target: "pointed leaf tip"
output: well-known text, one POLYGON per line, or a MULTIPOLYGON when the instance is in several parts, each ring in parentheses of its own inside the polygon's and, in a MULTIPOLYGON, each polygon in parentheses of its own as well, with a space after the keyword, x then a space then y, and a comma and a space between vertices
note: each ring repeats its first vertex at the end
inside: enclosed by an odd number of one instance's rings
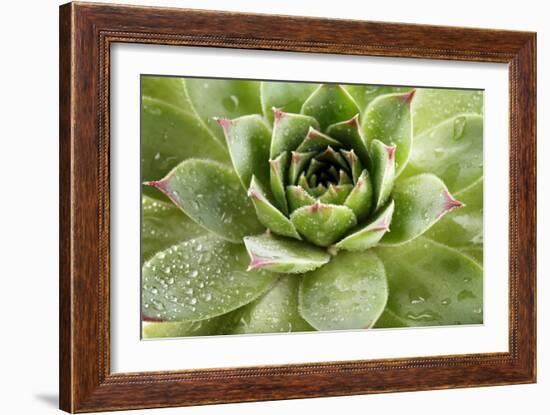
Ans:
POLYGON ((255 269, 264 267, 273 263, 273 261, 264 258, 258 257, 254 255, 249 252, 251 260, 248 266, 247 271, 251 271, 255 269))
POLYGON ((223 128, 225 135, 225 136, 228 140, 229 136, 228 131, 232 124, 232 120, 228 119, 229 118, 217 117, 213 117, 213 120, 217 123, 223 128))
POLYGON ((349 120, 345 123, 351 126, 355 126, 359 128, 360 125, 359 120, 359 115, 358 113, 355 115, 349 120))
POLYGON ((389 231, 389 227, 392 220, 394 209, 394 202, 392 201, 369 223, 349 235, 345 238, 334 245, 334 249, 342 249, 350 251, 364 251, 373 247, 376 246, 383 236, 389 231))
POLYGON ((392 161, 394 158, 396 150, 396 146, 385 146, 385 150, 387 154, 388 160, 392 161))
POLYGON ((274 121, 277 122, 281 120, 284 117, 285 113, 281 109, 274 107, 272 107, 272 111, 274 116, 274 121))
POLYGON ((390 225, 392 216, 390 215, 385 215, 380 218, 380 220, 375 223, 374 222, 371 226, 371 230, 376 231, 385 231, 389 232, 390 230, 390 225))
POLYGON ((321 210, 324 206, 319 200, 315 200, 317 201, 313 204, 307 207, 307 210, 313 212, 317 212, 321 210))
POLYGON ((249 188, 247 194, 250 198, 256 199, 260 199, 260 196, 257 190, 253 188, 249 188))
POLYGON ((306 138, 307 139, 311 139, 320 136, 320 132, 315 129, 314 127, 310 126, 307 133, 306 138))
POLYGON ((398 182, 393 189, 392 197, 395 202, 395 214, 391 224, 391 233, 385 235, 382 241, 385 244, 401 244, 419 236, 429 229, 449 211, 463 205, 460 201, 455 200, 450 194, 444 182, 434 174, 424 173, 398 182))
POLYGON ((280 168, 280 160, 278 159, 271 159, 273 160, 269 160, 270 168, 276 172, 278 172, 280 168))
POLYGON ((149 181, 143 182, 143 185, 155 188, 159 190, 164 193, 168 193, 167 181, 160 180, 158 181, 149 181))
POLYGON ((411 90, 411 91, 404 94, 400 95, 400 98, 404 101, 410 104, 412 101, 416 93, 416 89, 411 90))
POLYGON ((448 212, 456 208, 460 208, 465 206, 465 204, 458 200, 453 197, 448 190, 445 190, 443 194, 444 201, 442 210, 438 217, 439 218, 448 212))

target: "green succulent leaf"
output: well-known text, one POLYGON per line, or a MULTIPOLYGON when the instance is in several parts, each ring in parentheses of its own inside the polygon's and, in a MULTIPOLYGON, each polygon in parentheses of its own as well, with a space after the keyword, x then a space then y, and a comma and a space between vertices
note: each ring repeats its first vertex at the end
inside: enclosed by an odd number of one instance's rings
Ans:
POLYGON ((313 118, 302 114, 286 113, 274 108, 274 120, 270 152, 271 158, 275 158, 283 152, 294 151, 301 144, 311 128, 319 128, 319 123, 313 118))
POLYGON ((322 131, 324 131, 331 125, 350 119, 361 111, 351 96, 342 86, 333 84, 323 84, 318 87, 308 98, 304 103, 301 109, 301 113, 309 115, 318 120, 322 131))
MULTIPOLYGON (((314 197, 318 198, 327 191, 327 187, 320 183, 315 187, 311 188, 311 192, 314 197)), ((317 181, 315 175, 312 175, 310 179, 313 182, 317 181)))
POLYGON ((355 185, 346 198, 343 204, 351 209, 354 213, 358 222, 360 222, 367 218, 371 210, 373 202, 373 188, 368 170, 363 170, 360 177, 357 180, 355 185))
POLYGON ((186 78, 185 81, 186 92, 194 110, 198 115, 204 124, 223 142, 223 132, 220 126, 215 122, 215 118, 222 118, 233 119, 244 115, 253 114, 261 114, 261 106, 259 96, 259 83, 255 81, 215 79, 186 78))
POLYGON ((307 191, 309 193, 311 192, 311 188, 310 187, 307 179, 306 178, 305 173, 302 172, 302 173, 299 178, 297 184, 298 182, 298 187, 300 187, 307 191))
POLYGON ((248 256, 243 245, 229 243, 212 235, 205 235, 173 246, 157 254, 144 264, 142 272, 143 285, 142 296, 142 312, 144 316, 165 321, 192 321, 203 320, 225 314, 251 302, 267 291, 277 279, 277 275, 264 271, 247 271, 248 256))
POLYGON ((351 184, 343 185, 334 185, 330 184, 326 192, 321 195, 319 199, 320 203, 329 204, 339 205, 344 204, 353 187, 351 184))
POLYGON ((341 252, 326 265, 303 276, 300 292, 299 303, 300 314, 310 324, 318 330, 362 329, 372 327, 384 310, 388 295, 388 287, 384 266, 378 257, 371 251, 358 253, 350 252, 341 252))
POLYGON ((483 91, 438 89, 420 88, 417 91, 414 101, 413 111, 414 131, 415 137, 425 131, 434 127, 442 122, 459 114, 472 113, 483 115, 483 91))
POLYGON ((304 206, 312 205, 316 201, 313 197, 300 186, 287 186, 286 191, 287 198, 289 206, 289 211, 292 212, 304 206))
POLYGON ((282 273, 303 273, 317 268, 327 263, 330 259, 330 255, 324 250, 307 243, 270 234, 246 237, 244 240, 245 245, 250 257, 249 269, 264 269, 270 271, 282 273))
POLYGON ((385 208, 372 220, 365 226, 346 237, 333 246, 337 249, 341 249, 351 251, 363 251, 368 249, 377 245, 380 240, 389 229, 394 209, 394 203, 393 201, 385 208))
POLYGON ((361 115, 363 115, 368 106, 368 104, 376 98, 381 95, 410 92, 413 88, 409 87, 399 87, 376 85, 345 85, 344 87, 355 100, 361 110, 361 115))
POLYGON ((141 76, 141 96, 153 98, 168 104, 170 104, 182 110, 192 113, 192 109, 186 94, 184 80, 178 77, 160 76, 141 76))
POLYGON ((241 181, 244 189, 247 189, 253 174, 264 186, 268 185, 270 176, 268 163, 271 138, 271 132, 260 115, 247 115, 232 120, 226 119, 217 119, 218 123, 222 126, 229 150, 234 168, 241 181))
POLYGON ((346 160, 350 168, 352 175, 352 179, 355 184, 358 180, 363 170, 363 166, 353 149, 349 151, 343 150, 342 149, 341 153, 346 160))
POLYGON ((334 124, 328 127, 327 132, 328 135, 342 143, 345 148, 354 149, 364 166, 369 166, 370 164, 369 156, 366 143, 361 131, 358 114, 349 120, 334 124))
POLYGON ((248 195, 252 201, 259 221, 266 227, 275 233, 279 235, 290 237, 297 239, 301 239, 301 238, 296 229, 289 219, 269 201, 264 190, 258 181, 256 181, 254 176, 253 176, 249 190, 248 195))
POLYGON ((300 153, 292 151, 288 175, 288 183, 292 185, 296 184, 300 175, 302 172, 305 166, 316 154, 316 152, 300 153))
POLYGON ((347 162, 341 154, 330 146, 328 146, 325 150, 317 155, 316 160, 330 164, 331 164, 334 169, 334 175, 333 179, 338 180, 337 173, 335 166, 338 166, 339 169, 343 169, 348 170, 349 166, 347 162))
POLYGON ((141 258, 142 264, 156 253, 161 251, 179 242, 196 237, 203 234, 205 230, 190 219, 178 208, 171 203, 166 203, 161 201, 144 195, 142 198, 141 258))
MULTIPOLYGON (((194 114, 187 112, 164 101, 144 96, 142 100, 141 123, 141 161, 142 181, 159 180, 183 160, 194 157, 198 157, 226 162, 230 160, 224 146, 216 140, 204 126, 198 122, 194 114)), ((153 188, 143 188, 145 194, 158 198, 161 194, 153 188)))
POLYGON ((390 227, 391 232, 385 234, 381 242, 388 244, 401 244, 417 237, 426 231, 444 215, 452 210, 464 205, 452 197, 445 185, 439 178, 431 174, 422 174, 396 183, 392 196, 395 202, 395 209, 390 227))
POLYGON ((203 336, 230 334, 238 324, 241 317, 241 308, 214 318, 197 321, 144 321, 142 324, 142 337, 146 339, 151 338, 175 338, 180 337, 203 336))
POLYGON ((288 205, 287 203, 285 186, 289 162, 289 152, 283 152, 275 159, 269 161, 270 167, 270 177, 271 191, 279 209, 286 215, 288 214, 288 205))
POLYGON ((234 242, 241 242, 243 237, 252 234, 261 233, 264 229, 256 217, 253 206, 242 187, 238 177, 230 168, 218 163, 205 160, 190 159, 181 163, 164 178, 159 181, 148 183, 160 190, 166 195, 193 220, 208 230, 225 239, 234 242))
MULTIPOLYGON (((306 177, 310 177, 318 171, 327 167, 327 164, 319 161, 316 159, 312 159, 305 173, 306 177)), ((313 182, 312 184, 311 182, 310 186, 314 186, 313 182)))
POLYGON ((319 84, 303 83, 269 82, 263 81, 260 86, 261 102, 263 113, 267 120, 272 123, 274 119, 272 108, 277 108, 288 113, 299 113, 304 101, 318 88, 319 84))
POLYGON ((484 262, 483 257, 483 245, 475 245, 471 247, 464 247, 460 248, 460 252, 468 256, 474 260, 482 267, 484 262))
POLYGON ((460 201, 464 203, 465 207, 450 212, 442 218, 431 228, 426 232, 425 236, 446 245, 457 248, 479 259, 478 249, 482 252, 483 242, 483 180, 481 177, 476 184, 465 190, 454 194, 460 201))
POLYGON ((374 211, 376 211, 386 204, 391 194, 394 185, 395 177, 395 147, 390 147, 378 140, 373 140, 371 144, 372 166, 371 174, 373 187, 374 201, 374 211))
POLYGON ((343 145, 341 143, 315 129, 310 127, 306 135, 301 144, 297 147, 296 152, 300 153, 317 152, 321 151, 325 149, 330 146, 337 148, 341 147, 343 145))
POLYGON ((483 294, 483 270, 475 261, 456 250, 422 237, 395 248, 375 248, 384 263, 388 277, 390 295, 386 310, 375 327, 398 327, 466 324, 481 324, 483 320, 482 308, 483 294))
POLYGON ((345 206, 331 205, 317 202, 312 205, 299 208, 291 214, 291 221, 302 236, 307 240, 316 245, 326 247, 332 244, 338 240, 350 229, 356 225, 357 221, 355 216, 352 210, 345 206))
POLYGON ((456 115, 415 138, 415 143, 410 162, 411 172, 418 173, 424 172, 433 173, 440 177, 446 184, 451 192, 458 192, 468 187, 477 181, 483 174, 483 117, 475 114, 456 115))
POLYGON ((412 146, 412 129, 411 102, 415 94, 415 90, 402 94, 392 94, 382 95, 373 100, 369 105, 365 113, 362 126, 364 135, 367 143, 371 143, 375 139, 380 141, 390 147, 396 146, 395 162, 396 168, 396 175, 399 175, 406 166, 412 146))
POLYGON ((314 330, 300 315, 298 311, 298 294, 300 282, 299 278, 291 277, 281 277, 267 293, 242 309, 240 321, 231 334, 262 333, 293 332, 301 332, 314 330))
POLYGON ((343 184, 353 184, 352 180, 351 179, 347 173, 343 170, 340 170, 338 184, 342 185, 343 184))

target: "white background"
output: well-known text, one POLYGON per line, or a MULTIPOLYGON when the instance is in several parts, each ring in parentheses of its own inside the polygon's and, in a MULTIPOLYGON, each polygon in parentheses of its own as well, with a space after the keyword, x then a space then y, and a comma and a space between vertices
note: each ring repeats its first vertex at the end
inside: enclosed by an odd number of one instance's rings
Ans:
POLYGON ((253 51, 118 44, 113 47, 111 57, 111 205, 112 232, 111 245, 111 369, 115 372, 124 372, 293 363, 492 352, 508 351, 508 283, 508 227, 502 224, 508 222, 508 73, 506 65, 369 57, 301 54, 284 52, 253 51), (484 300, 483 325, 420 328, 401 330, 362 330, 319 333, 225 336, 143 341, 139 340, 140 297, 139 270, 140 214, 136 207, 140 197, 139 179, 140 126, 140 77, 141 73, 198 76, 214 76, 290 80, 326 81, 424 86, 466 87, 484 89, 484 123, 485 149, 492 146, 492 151, 485 151, 484 170, 484 212, 492 212, 484 218, 484 300))
MULTIPOLYGON (((2 247, 1 263, 3 324, 0 360, 2 389, 1 412, 38 414, 57 413, 57 266, 58 130, 57 1, 36 0, 3 4, 2 42, 1 133, 3 145, 0 164, 3 192, 0 216, 2 247)), ((542 299, 550 295, 550 284, 547 279, 550 263, 544 253, 549 251, 549 220, 541 213, 550 211, 548 196, 542 192, 542 184, 550 180, 550 164, 542 158, 550 156, 549 121, 541 116, 549 111, 550 92, 543 82, 545 68, 550 62, 548 12, 543 9, 545 1, 525 0, 520 4, 511 1, 487 2, 464 0, 457 2, 394 0, 390 2, 360 2, 356 0, 321 1, 269 0, 254 2, 243 0, 163 1, 134 1, 135 3, 260 12, 483 27, 538 31, 539 65, 538 88, 539 138, 539 249, 539 384, 514 386, 286 401, 147 411, 139 413, 178 414, 233 414, 328 413, 343 412, 347 414, 388 413, 456 414, 489 412, 501 415, 522 412, 539 414, 548 412, 550 383, 550 345, 548 334, 550 307, 542 299)))

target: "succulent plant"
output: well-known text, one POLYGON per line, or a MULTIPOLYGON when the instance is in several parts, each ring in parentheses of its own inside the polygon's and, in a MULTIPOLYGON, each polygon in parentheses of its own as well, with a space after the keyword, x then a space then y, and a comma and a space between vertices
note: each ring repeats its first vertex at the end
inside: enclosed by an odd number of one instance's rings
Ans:
POLYGON ((144 337, 180 336, 464 324, 482 323, 482 209, 483 97, 480 91, 405 88, 397 87, 178 78, 142 77, 142 177, 144 184, 142 203, 142 305, 144 337))

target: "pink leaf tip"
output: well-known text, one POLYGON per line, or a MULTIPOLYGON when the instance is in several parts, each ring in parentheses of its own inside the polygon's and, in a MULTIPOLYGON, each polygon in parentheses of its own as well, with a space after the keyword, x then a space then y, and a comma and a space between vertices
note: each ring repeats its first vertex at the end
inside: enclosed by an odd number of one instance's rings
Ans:
POLYGON ((345 150, 344 153, 349 160, 349 161, 353 163, 357 161, 358 160, 357 155, 356 155, 354 150, 352 149, 346 152, 345 150))
POLYGON ((250 198, 256 199, 260 199, 260 196, 258 192, 255 188, 250 188, 247 193, 250 198))
POLYGON ((273 160, 269 160, 270 168, 276 172, 278 172, 280 168, 280 163, 278 159, 271 159, 273 160))
POLYGON ((232 124, 232 120, 226 118, 222 118, 214 117, 214 119, 223 129, 227 139, 228 137, 229 139, 229 135, 228 133, 230 128, 232 124))
POLYGON ((284 117, 285 113, 281 110, 275 107, 272 107, 273 115, 274 113, 274 118, 275 122, 277 122, 281 120, 284 117))
POLYGON ((389 229, 390 224, 390 220, 388 215, 386 215, 380 219, 377 223, 373 224, 372 229, 372 230, 377 231, 388 231, 389 229))
POLYGON ((302 159, 302 157, 300 153, 293 151, 291 152, 292 162, 297 163, 302 159))
POLYGON ((444 201, 443 202, 443 206, 441 211, 438 217, 440 217, 446 213, 456 208, 465 207, 464 203, 461 202, 453 198, 453 197, 448 191, 447 189, 443 194, 444 201))
POLYGON ((308 132, 306 136, 306 139, 313 139, 320 136, 321 135, 319 131, 318 131, 314 128, 310 126, 308 132))
POLYGON ((388 160, 393 160, 395 155, 396 150, 396 146, 387 146, 386 145, 385 150, 387 154, 388 160))
POLYGON ((168 191, 167 184, 165 181, 161 180, 157 181, 151 181, 143 182, 144 185, 156 188, 161 191, 165 193, 168 191))
POLYGON ((324 207, 324 205, 318 200, 313 204, 308 206, 307 208, 309 211, 314 213, 319 211, 323 209, 324 207))
POLYGON ((411 103, 416 93, 416 89, 411 90, 411 91, 404 94, 400 95, 400 98, 407 103, 411 103))
POLYGON ((269 265, 273 263, 273 261, 264 258, 258 257, 253 254, 250 254, 251 260, 248 266, 247 271, 253 270, 262 267, 266 265, 269 265))
POLYGON ((351 119, 347 121, 347 124, 351 126, 359 127, 359 114, 355 114, 351 119))

